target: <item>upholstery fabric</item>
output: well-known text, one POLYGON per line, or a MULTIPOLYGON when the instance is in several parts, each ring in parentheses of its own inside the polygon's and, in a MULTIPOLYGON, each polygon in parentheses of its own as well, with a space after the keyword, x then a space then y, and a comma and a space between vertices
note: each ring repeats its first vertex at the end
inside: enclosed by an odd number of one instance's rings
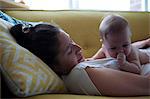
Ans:
POLYGON ((134 97, 112 97, 100 96, 96 96, 82 95, 76 95, 62 94, 53 94, 49 95, 38 95, 33 97, 25 98, 26 99, 149 99, 150 97, 149 96, 145 96, 139 97, 140 96, 134 97))
POLYGON ((74 41, 81 46, 82 46, 84 56, 86 57, 90 57, 95 54, 100 47, 102 42, 99 42, 100 37, 99 36, 99 25, 101 21, 103 16, 110 13, 115 13, 125 17, 128 21, 131 28, 132 34, 132 42, 144 39, 150 37, 150 33, 149 29, 150 23, 150 12, 111 12, 103 11, 79 10, 66 10, 46 11, 39 11, 41 10, 35 11, 37 10, 31 11, 27 11, 29 10, 23 11, 16 11, 12 10, 14 11, 5 11, 7 14, 16 18, 19 19, 26 21, 38 22, 40 21, 47 22, 51 23, 52 22, 57 24, 58 25, 68 33, 70 34, 71 38, 73 38, 74 41))

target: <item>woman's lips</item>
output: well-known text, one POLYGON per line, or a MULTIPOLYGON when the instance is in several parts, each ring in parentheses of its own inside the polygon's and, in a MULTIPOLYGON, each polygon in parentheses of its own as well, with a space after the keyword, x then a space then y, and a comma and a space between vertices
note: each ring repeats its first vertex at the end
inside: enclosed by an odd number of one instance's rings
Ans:
POLYGON ((81 54, 81 56, 78 60, 79 63, 84 61, 85 60, 83 56, 81 54))
POLYGON ((83 55, 82 56, 82 51, 80 50, 77 55, 78 55, 78 63, 85 61, 85 59, 83 55))

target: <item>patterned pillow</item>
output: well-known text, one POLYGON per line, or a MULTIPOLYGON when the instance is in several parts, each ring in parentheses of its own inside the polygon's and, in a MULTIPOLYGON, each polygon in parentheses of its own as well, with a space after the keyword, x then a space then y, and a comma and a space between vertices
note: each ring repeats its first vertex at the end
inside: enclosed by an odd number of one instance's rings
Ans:
POLYGON ((48 66, 37 57, 30 52, 26 49, 17 44, 14 39, 13 39, 9 33, 8 28, 9 30, 9 24, 3 23, 1 19, 0 22, 0 69, 8 85, 8 86, 12 92, 13 93, 18 96, 23 97, 39 94, 46 93, 62 93, 66 92, 66 89, 63 82, 48 66))
POLYGON ((4 36, 2 37, 4 37, 10 40, 15 41, 15 40, 9 33, 9 29, 14 25, 2 19, 0 19, 0 31, 1 33, 0 34, 4 36))

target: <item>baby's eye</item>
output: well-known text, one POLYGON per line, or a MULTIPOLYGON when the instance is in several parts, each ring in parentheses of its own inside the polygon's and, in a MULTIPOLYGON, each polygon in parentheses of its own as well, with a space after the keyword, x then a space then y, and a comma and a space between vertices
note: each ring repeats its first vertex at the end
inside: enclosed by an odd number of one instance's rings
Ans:
POLYGON ((128 47, 130 45, 128 44, 124 44, 123 47, 128 47))
POLYGON ((109 48, 112 50, 116 50, 116 47, 111 47, 113 48, 109 48))

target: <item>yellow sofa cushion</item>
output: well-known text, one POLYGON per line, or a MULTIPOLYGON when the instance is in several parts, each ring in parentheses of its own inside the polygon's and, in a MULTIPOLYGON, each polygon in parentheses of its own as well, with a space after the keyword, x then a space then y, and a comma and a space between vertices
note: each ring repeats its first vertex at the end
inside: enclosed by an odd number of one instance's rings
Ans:
POLYGON ((3 20, 0 20, 0 69, 5 79, 7 84, 10 89, 15 95, 23 97, 28 96, 45 93, 62 93, 66 92, 66 90, 63 82, 48 66, 37 57, 30 52, 26 49, 17 44, 13 38, 9 33, 9 29, 11 26, 10 24, 3 20))
POLYGON ((150 96, 144 96, 130 97, 112 97, 100 96, 96 96, 82 95, 76 95, 62 94, 53 94, 49 95, 38 95, 33 97, 25 98, 23 99, 149 99, 150 97, 150 96))

